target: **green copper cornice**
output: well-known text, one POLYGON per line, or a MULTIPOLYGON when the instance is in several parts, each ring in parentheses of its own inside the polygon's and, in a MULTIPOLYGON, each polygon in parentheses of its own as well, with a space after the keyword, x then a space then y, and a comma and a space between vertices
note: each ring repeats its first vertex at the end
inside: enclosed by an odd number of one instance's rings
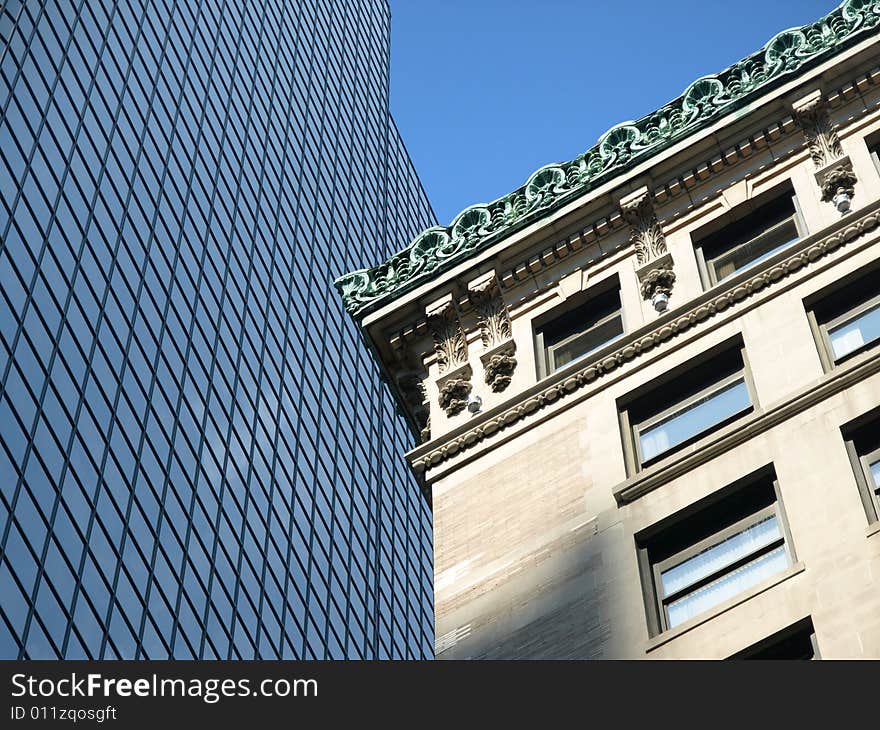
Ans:
POLYGON ((838 53, 880 26, 880 0, 846 0, 819 21, 778 33, 762 49, 716 75, 702 77, 691 84, 680 97, 639 120, 622 123, 608 130, 592 148, 569 162, 547 165, 534 172, 523 186, 494 202, 466 207, 448 227, 433 227, 421 233, 410 245, 379 266, 346 274, 335 281, 347 311, 357 319, 465 260, 514 231, 560 207, 564 203, 621 174, 665 148, 735 110, 790 77, 794 73, 838 53))

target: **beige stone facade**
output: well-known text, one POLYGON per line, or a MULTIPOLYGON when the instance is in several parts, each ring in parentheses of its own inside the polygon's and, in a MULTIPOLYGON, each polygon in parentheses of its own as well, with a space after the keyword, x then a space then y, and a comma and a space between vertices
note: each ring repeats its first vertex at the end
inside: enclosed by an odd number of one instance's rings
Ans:
POLYGON ((364 319, 363 326, 385 370, 403 393, 401 373, 418 373, 417 396, 431 412, 425 441, 406 456, 424 479, 434 513, 436 645, 437 658, 726 658, 808 620, 821 658, 880 658, 880 527, 847 442, 850 430, 880 411, 880 340, 837 363, 830 361, 812 311, 848 282, 858 280, 880 291, 880 169, 875 151, 880 138, 880 42, 872 37, 771 91, 753 103, 563 207, 364 319), (667 629, 646 564, 640 565, 640 553, 660 527, 669 535, 713 495, 771 469, 786 524, 787 567, 667 629), (691 365, 727 342, 742 348, 751 396, 750 410, 639 467, 622 411, 635 393, 661 399, 670 374, 686 380, 691 365), (792 190, 798 209, 798 240, 716 283, 708 281, 695 244, 705 232, 735 220, 779 189, 792 190), (624 334, 547 375, 536 335, 540 323, 610 281, 619 292, 624 334), (843 214, 822 190, 822 168, 842 162, 855 179, 850 209, 843 214), (665 311, 657 312, 651 300, 657 269, 675 272, 665 311), (818 108, 826 127, 811 121, 818 108))

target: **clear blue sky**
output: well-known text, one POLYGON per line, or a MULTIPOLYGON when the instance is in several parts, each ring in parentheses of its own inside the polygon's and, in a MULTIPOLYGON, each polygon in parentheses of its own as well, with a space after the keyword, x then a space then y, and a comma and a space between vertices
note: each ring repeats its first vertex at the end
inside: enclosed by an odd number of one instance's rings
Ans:
POLYGON ((831 0, 695 0, 592 2, 582 0, 392 0, 391 109, 441 223, 447 225, 464 206, 492 200, 520 186, 533 171, 544 164, 570 159, 592 146, 603 132, 619 122, 638 118, 678 96, 693 79, 722 70, 765 44, 777 32, 818 19, 838 4, 831 0))

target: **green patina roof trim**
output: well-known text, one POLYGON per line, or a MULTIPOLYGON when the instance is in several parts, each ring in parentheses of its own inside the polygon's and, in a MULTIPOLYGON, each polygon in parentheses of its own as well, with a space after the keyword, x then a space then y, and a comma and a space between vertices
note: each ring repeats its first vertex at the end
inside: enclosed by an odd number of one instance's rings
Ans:
POLYGON ((561 207, 564 203, 621 174, 665 148, 739 108, 797 72, 843 50, 880 25, 880 0, 846 0, 819 21, 778 33, 762 49, 716 75, 703 77, 692 83, 679 98, 637 121, 618 124, 605 133, 593 147, 569 162, 546 165, 533 173, 523 186, 494 202, 470 206, 460 213, 449 227, 432 227, 418 235, 410 245, 379 266, 346 274, 335 281, 347 311, 357 320, 465 260, 509 234, 561 207))

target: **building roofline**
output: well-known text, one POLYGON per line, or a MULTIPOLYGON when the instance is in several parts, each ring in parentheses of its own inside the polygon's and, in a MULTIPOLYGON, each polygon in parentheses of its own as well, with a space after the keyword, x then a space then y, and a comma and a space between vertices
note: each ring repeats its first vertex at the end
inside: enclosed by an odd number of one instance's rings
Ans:
POLYGON ((759 50, 717 74, 698 78, 676 99, 638 120, 619 123, 604 133, 592 148, 568 162, 548 164, 536 170, 520 188, 490 203, 473 205, 463 210, 448 227, 434 226, 422 232, 408 246, 380 265, 346 274, 334 281, 347 311, 357 320, 409 292, 536 220, 542 219, 570 201, 615 178, 732 112, 806 69, 845 50, 880 25, 880 7, 875 0, 847 0, 816 22, 779 32, 759 50))

